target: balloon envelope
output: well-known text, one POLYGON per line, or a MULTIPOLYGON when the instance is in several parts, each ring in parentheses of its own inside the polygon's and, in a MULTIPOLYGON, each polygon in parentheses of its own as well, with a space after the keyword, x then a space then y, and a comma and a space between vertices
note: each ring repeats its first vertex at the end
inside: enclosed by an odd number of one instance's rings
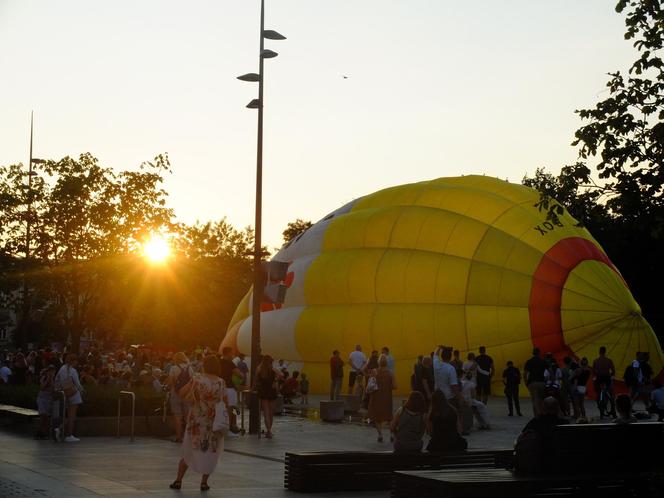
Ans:
MULTIPOLYGON (((524 186, 481 175, 438 179, 384 189, 351 202, 328 215, 279 251, 273 259, 290 263, 285 283, 288 287, 284 305, 263 305, 261 316, 261 350, 308 374, 312 392, 326 392, 329 388, 329 359, 333 350, 340 350, 345 360, 358 343, 367 355, 387 345, 396 361, 397 384, 403 394, 411 389, 409 380, 418 355, 428 355, 440 343, 460 350, 463 356, 485 345, 497 368, 494 382, 501 383, 500 373, 509 359, 521 369, 535 346, 560 358, 566 355, 594 359, 600 346, 607 346, 607 355, 615 361, 619 377, 638 351, 649 351, 654 372, 662 368, 662 349, 622 277, 595 239, 565 211, 554 224, 537 207, 539 192, 524 186)), ((238 307, 222 343, 249 355, 251 346, 251 289, 238 307)))

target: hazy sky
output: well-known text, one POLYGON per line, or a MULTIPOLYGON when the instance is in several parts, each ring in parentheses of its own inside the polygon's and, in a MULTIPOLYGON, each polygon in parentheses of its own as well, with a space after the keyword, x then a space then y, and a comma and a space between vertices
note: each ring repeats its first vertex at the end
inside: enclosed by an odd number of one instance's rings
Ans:
MULTIPOLYGON (((623 41, 624 21, 614 10, 615 0, 475 0, 266 0, 266 28, 281 31, 289 40, 265 44, 281 55, 265 62, 264 240, 270 247, 281 246, 281 231, 297 217, 314 221, 352 199, 391 185, 464 174, 485 174, 517 181, 540 165, 555 171, 576 158, 576 151, 569 145, 580 123, 573 110, 591 105, 605 95, 606 72, 626 68, 635 57, 629 42, 623 41)), ((0 0, 0 165, 28 161, 30 110, 35 110, 35 156, 55 159, 90 151, 106 165, 130 169, 162 152, 168 152, 174 170, 166 185, 179 219, 187 222, 226 218, 238 228, 254 223, 256 112, 243 107, 257 95, 257 85, 236 80, 235 76, 257 70, 259 0, 174 1, 158 0, 73 1, 0 0)))

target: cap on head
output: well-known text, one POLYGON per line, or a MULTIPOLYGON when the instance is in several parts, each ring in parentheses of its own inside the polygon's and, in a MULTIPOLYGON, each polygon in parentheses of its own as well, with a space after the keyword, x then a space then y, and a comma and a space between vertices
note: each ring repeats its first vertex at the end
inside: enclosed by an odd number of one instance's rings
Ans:
POLYGON ((543 401, 543 405, 544 413, 550 415, 557 415, 559 411, 560 407, 558 400, 552 396, 547 396, 543 401))

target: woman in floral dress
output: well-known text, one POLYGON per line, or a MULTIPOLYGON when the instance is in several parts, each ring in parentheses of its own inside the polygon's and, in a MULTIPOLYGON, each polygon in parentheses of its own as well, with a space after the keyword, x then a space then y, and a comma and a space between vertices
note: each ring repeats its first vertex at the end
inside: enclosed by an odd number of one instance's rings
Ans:
POLYGON ((189 467, 202 475, 200 487, 201 491, 210 490, 207 482, 209 475, 214 471, 220 455, 223 451, 223 435, 212 430, 215 414, 215 405, 223 399, 225 386, 224 381, 220 378, 221 368, 218 358, 211 354, 203 359, 203 373, 194 375, 190 382, 180 391, 190 404, 184 439, 182 445, 182 457, 179 462, 177 478, 170 486, 171 489, 180 489, 184 475, 189 467))

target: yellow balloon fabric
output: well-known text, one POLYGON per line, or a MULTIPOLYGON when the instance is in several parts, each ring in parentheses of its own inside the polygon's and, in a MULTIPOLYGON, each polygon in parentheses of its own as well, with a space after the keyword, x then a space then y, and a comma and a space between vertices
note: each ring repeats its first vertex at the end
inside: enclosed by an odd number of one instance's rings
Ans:
MULTIPOLYGON (((536 346, 559 357, 566 355, 585 356, 592 362, 603 344, 621 374, 638 351, 648 351, 655 374, 662 368, 662 349, 621 276, 594 238, 565 211, 554 224, 535 206, 540 194, 527 187, 483 175, 439 179, 385 189, 351 202, 321 220, 279 252, 273 259, 289 262, 288 290, 284 306, 264 306, 261 315, 262 350, 277 359, 282 358, 309 376, 312 393, 329 391, 329 357, 336 348, 345 360, 358 343, 366 353, 388 346, 396 361, 396 378, 400 394, 410 391, 410 378, 417 355, 428 355, 440 343, 461 350, 462 357, 484 345, 495 364, 494 388, 501 385, 500 373, 509 359, 521 368, 536 346)), ((251 330, 251 289, 238 307, 222 343, 249 354, 251 330)))

